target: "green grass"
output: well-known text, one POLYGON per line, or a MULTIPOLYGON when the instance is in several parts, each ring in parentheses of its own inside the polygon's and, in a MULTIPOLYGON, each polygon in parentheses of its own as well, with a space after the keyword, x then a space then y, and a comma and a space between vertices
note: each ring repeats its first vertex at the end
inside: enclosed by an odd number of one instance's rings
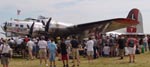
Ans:
MULTIPOLYGON (((149 67, 150 65, 150 53, 146 53, 144 54, 136 55, 136 59, 135 63, 128 63, 128 59, 130 58, 126 57, 122 60, 118 60, 119 57, 108 58, 104 58, 102 57, 98 59, 94 60, 94 63, 89 64, 86 58, 81 58, 81 62, 80 67, 149 67)), ((29 61, 24 59, 13 59, 9 61, 11 62, 10 63, 9 67, 40 67, 39 62, 39 60, 38 59, 29 61)), ((55 66, 59 67, 63 67, 62 63, 61 61, 57 61, 56 63, 57 65, 55 66)), ((71 61, 70 59, 69 66, 71 67, 72 64, 71 61)), ((42 67, 46 67, 44 63, 42 66, 42 67)), ((0 67, 2 67, 2 65, 0 65, 0 67)))

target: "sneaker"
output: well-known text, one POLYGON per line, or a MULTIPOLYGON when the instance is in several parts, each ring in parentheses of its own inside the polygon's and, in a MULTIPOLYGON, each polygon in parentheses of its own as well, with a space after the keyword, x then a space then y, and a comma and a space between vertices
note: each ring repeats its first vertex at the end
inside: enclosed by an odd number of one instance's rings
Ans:
POLYGON ((66 66, 67 67, 69 67, 68 63, 66 66))
POLYGON ((46 64, 46 67, 48 67, 48 64, 46 64))
POLYGON ((56 67, 56 65, 53 66, 56 67))
POLYGON ((65 67, 65 65, 62 66, 65 67))
POLYGON ((72 67, 75 67, 75 65, 72 65, 72 67))
POLYGON ((52 67, 52 65, 49 66, 52 67))
POLYGON ((79 63, 77 66, 79 67, 79 63))

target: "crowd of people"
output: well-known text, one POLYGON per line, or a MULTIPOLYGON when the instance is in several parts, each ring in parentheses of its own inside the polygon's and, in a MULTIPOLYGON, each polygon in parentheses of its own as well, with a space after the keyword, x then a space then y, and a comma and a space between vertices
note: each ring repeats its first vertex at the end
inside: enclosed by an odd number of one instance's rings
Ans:
POLYGON ((129 63, 134 63, 135 61, 135 56, 136 52, 138 54, 146 52, 144 51, 149 51, 150 47, 150 37, 147 36, 143 37, 139 37, 131 35, 127 36, 120 35, 117 37, 113 37, 111 34, 110 36, 102 35, 102 36, 98 38, 94 36, 92 36, 82 39, 77 38, 79 37, 74 36, 63 38, 57 37, 56 39, 52 38, 45 38, 47 37, 43 36, 32 38, 30 38, 26 36, 25 37, 11 38, 6 40, 6 39, 1 38, 0 41, 0 46, 1 62, 3 66, 4 67, 8 67, 8 61, 9 57, 11 57, 16 54, 18 55, 22 55, 22 57, 27 59, 29 60, 33 60, 37 58, 40 59, 40 64, 42 67, 43 63, 43 59, 44 61, 46 66, 55 67, 56 67, 57 63, 54 61, 56 61, 56 57, 58 57, 58 60, 61 60, 63 64, 63 67, 69 67, 69 60, 72 59, 73 65, 72 63, 72 67, 79 66, 80 64, 80 57, 82 56, 87 57, 88 61, 88 63, 93 63, 93 59, 97 59, 99 57, 115 57, 120 56, 119 60, 120 59, 123 59, 124 55, 129 55, 129 63), (51 61, 50 62, 50 64, 48 64, 47 60, 51 61))

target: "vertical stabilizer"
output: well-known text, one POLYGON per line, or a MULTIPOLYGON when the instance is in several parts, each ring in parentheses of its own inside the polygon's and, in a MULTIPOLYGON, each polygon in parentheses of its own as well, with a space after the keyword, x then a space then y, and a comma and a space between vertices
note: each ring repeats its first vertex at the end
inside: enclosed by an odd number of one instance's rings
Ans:
POLYGON ((127 33, 144 33, 143 30, 143 22, 142 15, 140 11, 138 9, 134 8, 135 9, 132 9, 129 13, 127 17, 129 19, 135 20, 139 22, 139 24, 134 27, 135 26, 129 27, 127 27, 126 31, 127 29, 127 33), (131 32, 128 31, 129 29, 134 30, 131 28, 133 28, 137 31, 129 31, 131 32))

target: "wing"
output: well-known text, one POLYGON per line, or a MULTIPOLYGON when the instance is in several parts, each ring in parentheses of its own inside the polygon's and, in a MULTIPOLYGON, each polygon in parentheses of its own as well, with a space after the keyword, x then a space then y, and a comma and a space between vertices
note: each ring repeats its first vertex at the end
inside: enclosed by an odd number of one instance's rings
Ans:
POLYGON ((98 31, 102 33, 103 33, 115 30, 127 27, 127 26, 131 26, 136 25, 139 23, 138 21, 125 18, 117 18, 115 19, 106 20, 102 21, 98 21, 89 23, 81 24, 66 28, 65 30, 61 31, 62 32, 66 34, 76 34, 81 33, 85 31, 98 31), (63 32, 64 31, 66 32, 63 32))

